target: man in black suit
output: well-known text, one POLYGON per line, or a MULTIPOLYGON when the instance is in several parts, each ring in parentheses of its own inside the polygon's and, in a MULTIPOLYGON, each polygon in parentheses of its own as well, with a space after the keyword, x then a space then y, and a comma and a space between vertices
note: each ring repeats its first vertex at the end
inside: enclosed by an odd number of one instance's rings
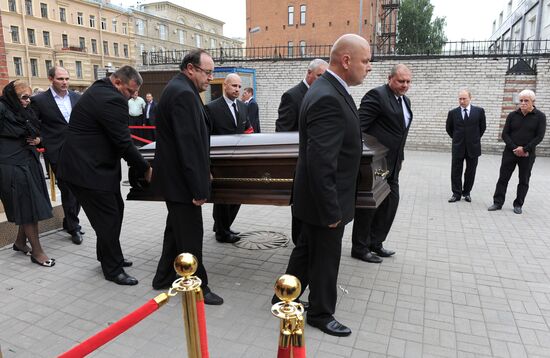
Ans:
POLYGON ((515 214, 522 214, 522 207, 529 188, 529 181, 536 156, 536 146, 543 140, 546 129, 546 115, 534 106, 536 96, 532 90, 524 90, 519 93, 519 108, 512 112, 508 115, 502 132, 502 138, 506 145, 503 151, 499 177, 496 186, 493 198, 493 203, 487 210, 492 211, 501 210, 505 201, 505 197, 509 180, 517 164, 518 170, 518 181, 516 197, 513 203, 513 210, 515 214))
POLYGON ((139 88, 143 81, 139 73, 130 66, 123 66, 111 75, 95 82, 89 87, 73 109, 66 133, 66 138, 61 150, 57 169, 59 178, 65 181, 82 206, 97 236, 96 250, 105 278, 121 285, 136 285, 138 281, 126 273, 123 268, 133 264, 124 259, 120 243, 120 234, 123 217, 124 205, 120 190, 121 170, 120 158, 126 160, 130 166, 135 167, 137 173, 144 173, 145 179, 149 182, 152 169, 132 143, 128 126, 128 100, 139 88))
MULTIPOLYGON (((243 102, 238 100, 242 84, 239 75, 232 73, 226 76, 223 86, 223 95, 216 99, 206 105, 206 109, 209 116, 212 131, 211 135, 242 134, 251 127, 248 117, 247 107, 243 102)), ((240 239, 237 232, 231 231, 231 226, 235 219, 241 205, 229 204, 213 204, 214 231, 216 232, 216 238, 217 242, 234 243, 240 239)))
MULTIPOLYGON (((145 126, 155 126, 156 107, 156 103, 151 93, 146 93, 146 106, 144 111, 145 121, 145 126)), ((146 138, 152 141, 155 141, 155 130, 151 129, 145 130, 146 138)))
POLYGON ((461 90, 459 93, 459 107, 449 111, 446 123, 446 130, 448 134, 452 139, 451 183, 453 195, 448 199, 449 203, 460 201, 463 195, 466 202, 471 202, 471 190, 474 184, 476 169, 478 162, 478 158, 481 154, 481 139, 486 129, 486 119, 484 109, 470 104, 471 100, 471 93, 467 90, 461 90), (464 161, 466 161, 466 169, 464 173, 464 186, 462 186, 462 177, 464 161))
POLYGON ((363 98, 359 110, 359 114, 361 122, 361 130, 366 134, 376 137, 388 150, 386 157, 389 173, 387 180, 390 187, 390 192, 377 209, 356 209, 353 228, 351 256, 367 262, 382 263, 381 257, 391 257, 395 252, 384 248, 383 244, 390 230, 397 211, 399 200, 399 175, 404 157, 404 147, 413 117, 410 99, 405 95, 410 86, 412 75, 408 67, 402 64, 397 64, 391 70, 387 84, 370 90, 363 98))
POLYGON ((154 163, 155 171, 153 186, 159 189, 165 200, 168 211, 162 252, 152 284, 155 289, 169 288, 177 276, 173 268, 174 259, 181 253, 192 253, 198 260, 197 276, 201 279, 205 304, 223 304, 223 299, 212 292, 208 286, 208 279, 202 258, 203 234, 202 206, 210 195, 210 162, 209 157, 210 143, 207 116, 199 93, 205 91, 213 77, 214 63, 210 55, 202 49, 193 49, 184 57, 180 67, 181 72, 171 79, 164 89, 157 107, 157 138, 154 163))
POLYGON ((362 149, 361 134, 356 106, 349 92, 349 87, 361 84, 371 68, 370 61, 370 48, 366 39, 354 34, 347 34, 340 37, 333 45, 330 56, 330 64, 326 72, 313 84, 304 97, 299 116, 299 153, 293 189, 293 214, 302 222, 302 230, 297 245, 292 251, 286 273, 298 277, 304 289, 309 283, 309 307, 307 315, 307 323, 330 335, 339 336, 347 336, 351 334, 351 330, 337 321, 334 317, 337 295, 337 282, 341 252, 342 238, 345 225, 353 219, 355 206, 356 186, 362 149))
POLYGON ((254 130, 254 133, 259 133, 261 132, 259 116, 259 108, 257 103, 254 97, 254 90, 251 86, 243 89, 243 94, 242 92, 241 100, 247 105, 248 115, 248 119, 251 125, 254 130))
POLYGON ((300 111, 300 107, 305 94, 314 81, 322 75, 328 67, 328 63, 321 59, 313 59, 308 66, 306 76, 300 83, 283 93, 278 110, 278 117, 276 121, 276 132, 298 131, 298 118, 300 111))
MULTIPOLYGON (((309 88, 326 70, 328 66, 327 62, 321 59, 314 59, 309 64, 305 78, 297 85, 285 92, 282 96, 278 111, 278 118, 276 121, 276 132, 298 131, 298 122, 301 104, 306 93, 309 88)), ((291 237, 294 244, 296 245, 301 230, 299 220, 293 216, 291 226, 291 237)))
MULTIPOLYGON (((48 78, 51 83, 50 89, 32 97, 31 105, 40 122, 40 129, 42 137, 42 143, 46 150, 44 154, 46 159, 50 164, 53 172, 57 174, 57 166, 60 150, 65 136, 65 132, 68 126, 72 109, 80 98, 80 94, 68 89, 70 76, 67 70, 59 66, 54 66, 48 70, 48 78)), ((58 178, 57 184, 61 192, 61 198, 64 214, 63 227, 71 236, 73 243, 78 245, 82 243, 83 239, 78 217, 80 210, 80 204, 63 180, 58 178)))

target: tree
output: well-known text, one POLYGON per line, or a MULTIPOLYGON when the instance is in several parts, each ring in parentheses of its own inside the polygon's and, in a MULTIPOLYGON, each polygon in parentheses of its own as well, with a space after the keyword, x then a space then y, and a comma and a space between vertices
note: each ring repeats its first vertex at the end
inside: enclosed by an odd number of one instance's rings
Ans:
POLYGON ((396 48, 398 54, 415 54, 422 53, 435 54, 440 53, 444 44, 447 40, 444 30, 446 23, 445 17, 436 17, 432 22, 433 11, 434 7, 429 0, 402 0, 398 13, 398 23, 397 21, 398 30, 396 48))

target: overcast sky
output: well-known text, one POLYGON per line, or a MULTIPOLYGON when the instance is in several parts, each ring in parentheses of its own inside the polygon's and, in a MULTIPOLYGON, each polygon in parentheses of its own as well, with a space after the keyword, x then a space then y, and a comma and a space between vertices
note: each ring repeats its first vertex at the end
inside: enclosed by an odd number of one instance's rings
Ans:
MULTIPOLYGON (((445 16, 447 21, 446 32, 449 41, 470 40, 487 40, 491 33, 493 20, 497 17, 498 13, 504 9, 507 0, 430 0, 434 7, 435 16, 445 16)), ((224 29, 224 35, 230 37, 246 37, 246 0, 170 0, 174 3, 225 22, 224 29)), ((111 0, 113 4, 128 6, 137 4, 132 0, 111 0)))

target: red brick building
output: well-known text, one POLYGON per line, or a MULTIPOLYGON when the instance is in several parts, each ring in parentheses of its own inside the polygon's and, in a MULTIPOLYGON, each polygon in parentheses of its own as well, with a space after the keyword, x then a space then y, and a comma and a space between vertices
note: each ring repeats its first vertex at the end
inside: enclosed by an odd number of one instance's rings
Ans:
POLYGON ((361 35, 373 44, 388 46, 395 44, 397 10, 399 5, 399 0, 343 0, 339 1, 323 0, 246 0, 247 47, 269 47, 274 46, 293 47, 299 50, 306 47, 320 45, 330 45, 341 35, 347 33, 355 33, 361 35))

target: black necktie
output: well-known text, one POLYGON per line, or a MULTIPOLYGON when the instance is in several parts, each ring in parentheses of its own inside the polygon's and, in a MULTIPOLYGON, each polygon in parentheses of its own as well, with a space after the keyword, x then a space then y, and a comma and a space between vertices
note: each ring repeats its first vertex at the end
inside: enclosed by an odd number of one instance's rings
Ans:
POLYGON ((401 109, 402 109, 402 97, 400 97, 402 96, 398 97, 398 102, 401 109))
POLYGON ((234 103, 233 101, 232 106, 234 110, 235 116, 235 125, 238 126, 238 123, 239 113, 237 109, 237 106, 235 102, 234 103))
POLYGON ((464 108, 464 115, 463 119, 466 120, 468 120, 469 119, 468 112, 466 108, 464 108))

